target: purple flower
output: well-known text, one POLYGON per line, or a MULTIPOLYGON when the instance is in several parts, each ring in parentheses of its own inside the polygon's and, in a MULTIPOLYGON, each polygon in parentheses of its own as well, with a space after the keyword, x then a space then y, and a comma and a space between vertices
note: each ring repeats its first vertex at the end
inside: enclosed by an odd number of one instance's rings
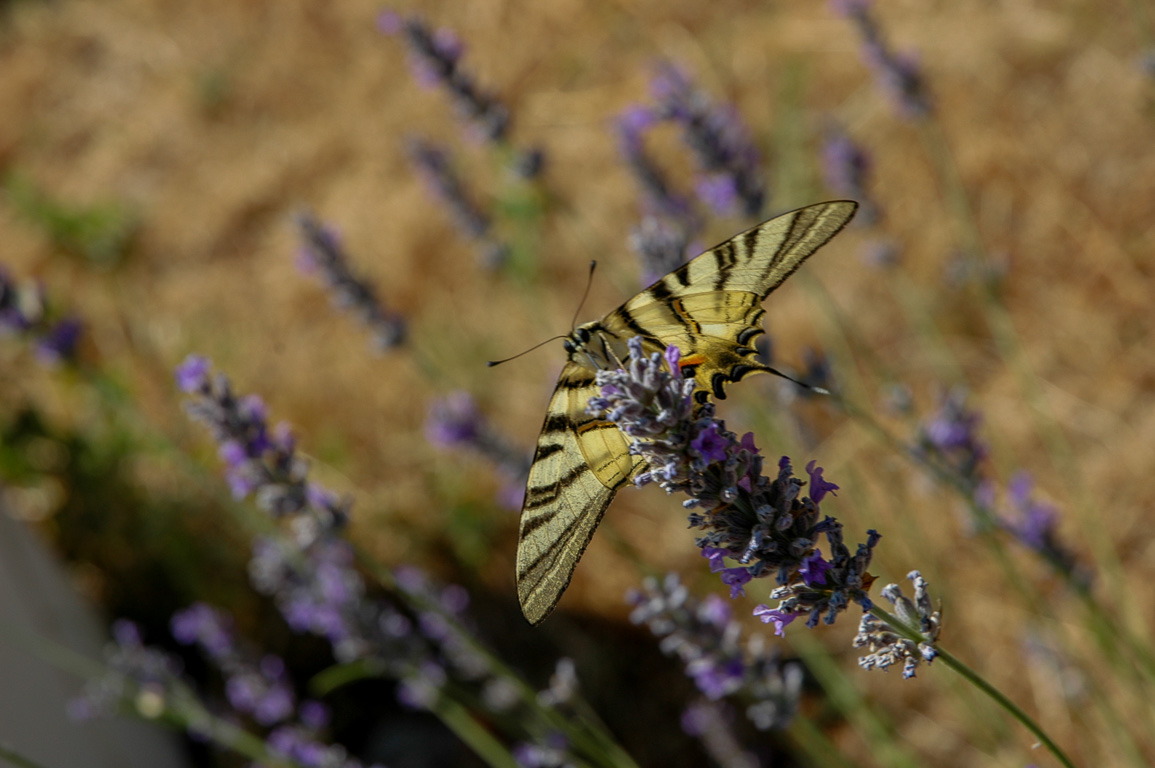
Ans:
POLYGON ((671 64, 661 64, 651 83, 657 104, 656 113, 662 118, 674 121, 681 126, 684 139, 697 158, 702 174, 698 189, 699 197, 719 214, 729 213, 740 202, 742 214, 748 217, 759 217, 764 206, 766 196, 764 179, 759 171, 760 158, 746 128, 733 108, 715 106, 704 92, 696 88, 684 72, 671 64))
POLYGON ((174 613, 170 620, 170 631, 174 639, 185 645, 199 644, 211 658, 222 659, 230 656, 235 652, 230 620, 227 616, 206 604, 198 602, 181 611, 174 613))
POLYGON ((333 303, 337 307, 349 310, 370 329, 374 348, 383 352, 403 344, 407 334, 405 322, 401 315, 384 307, 370 283, 354 275, 349 265, 349 259, 334 232, 320 223, 307 211, 298 214, 296 219, 303 241, 302 253, 297 263, 309 273, 317 273, 330 289, 333 303))
POLYGON ((433 445, 444 448, 473 444, 484 429, 482 416, 471 396, 467 392, 457 391, 446 397, 435 400, 430 404, 428 415, 425 422, 425 437, 433 445))
POLYGON ((497 143, 505 140, 509 124, 509 111, 492 95, 482 90, 459 65, 465 47, 455 33, 445 29, 432 30, 420 19, 414 16, 403 17, 392 14, 378 18, 378 29, 387 34, 401 34, 409 52, 411 68, 418 82, 426 87, 443 86, 449 94, 459 115, 488 141, 497 143))
POLYGON ((943 399, 938 411, 921 426, 917 453, 943 464, 963 482, 977 498, 977 492, 983 480, 983 466, 988 453, 987 445, 979 436, 981 415, 967 406, 965 391, 957 388, 950 391, 943 399))
POLYGON ((507 261, 509 254, 509 247, 494 237, 492 221, 467 192, 463 182, 453 169, 446 150, 432 143, 418 139, 412 139, 407 143, 408 155, 433 196, 447 208, 455 225, 462 234, 477 245, 482 266, 488 269, 496 269, 507 261))
POLYGON ((869 188, 869 179, 872 163, 865 150, 840 128, 832 125, 826 129, 822 147, 823 170, 827 185, 837 194, 860 202, 855 224, 862 226, 874 225, 880 217, 879 208, 872 198, 869 188))
POLYGON ((499 493, 499 499, 507 508, 520 509, 524 486, 529 467, 524 455, 510 445, 503 435, 498 434, 486 421, 473 399, 467 392, 459 391, 431 402, 425 424, 426 439, 432 444, 441 448, 449 449, 461 447, 472 450, 490 461, 499 470, 506 481, 499 493))
POLYGON ((816 466, 816 460, 813 460, 807 464, 806 469, 810 479, 810 497, 816 504, 820 503, 825 497, 827 493, 836 496, 834 492, 838 490, 839 486, 831 482, 826 481, 823 477, 823 469, 816 466))
POLYGON ((210 361, 201 355, 189 355, 185 360, 176 370, 176 379, 178 387, 182 392, 192 393, 207 387, 209 382, 210 361))
POLYGON ((854 24, 863 40, 863 56, 867 64, 874 72, 883 89, 890 94, 901 114, 909 118, 922 118, 931 112, 930 98, 916 59, 913 55, 894 53, 883 39, 881 30, 870 13, 870 0, 831 0, 830 5, 835 12, 846 17, 854 24))
POLYGON ((717 423, 711 423, 696 436, 690 443, 690 447, 698 456, 703 464, 726 461, 731 442, 719 433, 719 427, 717 423))
POLYGON ((1003 516, 1000 520, 1001 526, 1012 534, 1020 543, 1041 556, 1055 569, 1069 578, 1081 589, 1086 589, 1090 582, 1090 574, 1079 568, 1074 553, 1058 539, 1058 513, 1054 507, 1036 499, 1033 494, 1033 480, 1028 472, 1019 471, 1012 477, 1007 491, 1015 516, 1003 516))
POLYGON ((805 559, 799 569, 799 573, 802 577, 807 586, 816 587, 826 584, 826 573, 831 570, 833 566, 824 559, 819 551, 815 550, 812 554, 805 559))
POLYGON ((730 587, 730 595, 731 599, 736 599, 741 596, 745 595, 743 585, 751 581, 752 577, 747 568, 740 567, 723 569, 720 577, 723 583, 730 587))
POLYGON ((646 624, 655 635, 661 638, 660 647, 666 655, 675 655, 684 662, 686 673, 705 696, 712 701, 731 696, 739 697, 748 704, 747 714, 759 729, 781 728, 788 724, 796 710, 801 687, 801 676, 796 664, 781 662, 776 652, 754 639, 743 643, 741 625, 732 620, 728 603, 712 594, 704 601, 697 601, 674 574, 670 573, 662 582, 647 578, 641 590, 632 591, 628 599, 635 606, 630 618, 634 624, 646 624))
POLYGON ((760 604, 753 610, 753 615, 757 617, 764 623, 775 623, 775 636, 784 636, 785 627, 794 621, 798 616, 798 614, 784 612, 778 609, 772 609, 764 604, 760 604))
POLYGON ((68 318, 58 322, 49 328, 40 338, 37 345, 37 354, 44 363, 57 364, 71 361, 75 355, 83 329, 81 322, 75 318, 68 318))
POLYGON ((689 494, 690 526, 706 532, 695 542, 736 598, 753 578, 774 577, 779 585, 770 595, 783 601, 780 607, 786 613, 808 612, 814 625, 823 616, 828 624, 853 602, 869 608, 868 590, 873 579, 866 571, 879 536, 873 531, 853 554, 843 542, 841 525, 831 517, 820 518, 819 501, 838 487, 824 480, 814 461, 808 466, 812 487, 811 497, 801 497, 802 481, 795 477, 788 457, 781 458, 776 480, 762 476, 762 459, 751 438, 739 439, 713 416, 713 405, 690 397, 696 382, 671 373, 658 353, 645 356, 639 338, 629 339, 629 370, 599 370, 595 381, 603 388, 612 384, 616 395, 590 399, 589 412, 606 417, 636 439, 630 451, 645 459, 650 468, 639 475, 637 483, 657 482, 668 492, 680 491, 689 494), (825 535, 831 554, 829 562, 817 557, 816 540, 825 535), (741 566, 726 568, 724 558, 734 558, 741 566))

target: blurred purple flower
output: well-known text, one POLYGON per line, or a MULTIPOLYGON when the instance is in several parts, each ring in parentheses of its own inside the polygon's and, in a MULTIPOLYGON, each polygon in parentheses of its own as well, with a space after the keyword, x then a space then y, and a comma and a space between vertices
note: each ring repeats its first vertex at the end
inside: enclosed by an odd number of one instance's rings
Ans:
POLYGON ((424 21, 415 16, 405 17, 389 10, 378 18, 378 29, 384 34, 401 35, 408 49, 411 68, 418 82, 427 87, 443 86, 449 94, 459 115, 477 130, 487 141, 500 142, 506 138, 509 121, 508 109, 492 95, 482 90, 468 73, 464 72, 460 66, 464 45, 452 31, 445 29, 432 30, 424 21))
POLYGON ((231 620, 228 616, 206 604, 198 602, 183 610, 175 612, 170 620, 170 631, 174 639, 185 645, 197 644, 213 659, 223 659, 232 656, 235 651, 231 620))
POLYGON ((884 41, 880 27, 870 13, 871 0, 831 0, 830 7, 837 13, 847 18, 855 25, 863 42, 863 57, 867 64, 874 72, 883 89, 887 91, 903 116, 914 119, 928 116, 931 111, 931 102, 916 57, 912 55, 895 53, 884 41))
POLYGON ((858 201, 859 207, 855 223, 859 226, 870 226, 876 224, 880 217, 878 207, 869 191, 869 180, 872 164, 864 149, 839 127, 829 126, 825 133, 822 148, 823 169, 826 183, 834 193, 858 201))
POLYGON ((471 198, 458 175, 454 171, 445 149, 419 139, 411 139, 407 146, 409 157, 432 194, 448 209, 455 224, 462 234, 477 245, 482 266, 488 269, 496 269, 507 261, 509 254, 508 246, 496 239, 492 232, 492 221, 471 198))
POLYGON ((41 361, 50 364, 58 364, 73 361, 83 330, 83 326, 77 318, 67 318, 56 323, 46 330, 37 343, 37 354, 41 361))
POLYGON ((503 436, 497 433, 484 417, 471 396, 466 391, 457 391, 431 402, 425 424, 426 439, 433 445, 445 449, 463 448, 473 451, 489 460, 502 474, 504 481, 499 493, 499 499, 505 507, 520 510, 525 480, 528 474, 529 464, 524 455, 513 448, 503 436))
POLYGON ((706 93, 696 88, 684 71, 668 62, 659 65, 651 83, 652 92, 658 104, 654 112, 662 119, 671 120, 681 125, 684 140, 696 156, 702 175, 698 189, 699 197, 719 214, 728 214, 737 206, 745 217, 759 217, 766 203, 765 181, 760 172, 760 158, 747 129, 732 106, 715 106, 706 93))
POLYGON ((403 344, 406 337, 406 324, 401 315, 384 307, 372 286, 366 281, 355 276, 350 269, 348 257, 335 234, 305 210, 295 216, 303 242, 303 249, 298 262, 306 272, 318 274, 331 292, 333 304, 339 308, 349 310, 370 329, 374 348, 383 352, 403 344))
POLYGON ((775 650, 770 650, 756 637, 743 642, 741 625, 733 621, 727 603, 713 594, 698 602, 672 572, 661 582, 647 578, 641 590, 632 591, 627 598, 634 607, 630 619, 635 624, 646 624, 660 640, 659 648, 667 655, 675 655, 684 662, 686 673, 705 696, 713 701, 732 696, 748 703, 747 716, 762 730, 786 727, 796 711, 801 685, 801 667, 793 663, 783 663, 775 650), (766 718, 768 711, 777 713, 776 717, 766 718))
POLYGON ((465 46, 455 33, 443 27, 432 31, 427 24, 415 15, 406 17, 388 10, 378 17, 378 28, 384 35, 401 35, 408 49, 410 66, 418 83, 426 87, 443 87, 448 94, 457 113, 477 136, 502 150, 507 167, 520 178, 529 179, 539 176, 544 167, 545 155, 540 149, 516 150, 509 145, 510 111, 494 94, 480 87, 460 64, 465 46))
POLYGON ((43 286, 35 281, 19 285, 15 283, 4 268, 0 265, 0 333, 5 331, 22 336, 25 340, 33 343, 36 356, 41 363, 50 366, 74 363, 84 327, 79 318, 72 316, 53 320, 53 315, 48 306, 43 286))
POLYGON ((1020 470, 1012 478, 1008 487, 1008 495, 1015 516, 1002 516, 1000 520, 1001 526, 1012 534, 1020 543, 1041 556, 1054 568, 1065 575, 1081 588, 1087 588, 1090 584, 1090 574, 1079 568, 1074 553, 1058 539, 1058 512, 1053 506, 1037 500, 1033 494, 1034 483, 1029 473, 1020 470))
POLYGON ((917 452, 941 462, 964 482, 972 494, 976 493, 983 479, 983 466, 988 453, 988 445, 978 436, 982 419, 981 415, 967 406, 965 389, 957 388, 945 394, 935 414, 920 427, 917 452))

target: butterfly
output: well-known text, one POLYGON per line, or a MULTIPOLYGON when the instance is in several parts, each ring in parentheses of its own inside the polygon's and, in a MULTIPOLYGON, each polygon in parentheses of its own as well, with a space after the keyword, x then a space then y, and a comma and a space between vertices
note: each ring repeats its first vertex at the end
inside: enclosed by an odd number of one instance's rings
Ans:
POLYGON ((630 439, 613 423, 585 413, 590 397, 599 393, 594 379, 599 368, 618 368, 629 360, 628 338, 640 336, 647 355, 673 344, 680 349, 682 371, 696 378, 695 399, 726 398, 724 386, 754 373, 773 372, 755 359, 754 339, 762 333, 763 300, 804 262, 848 223, 858 207, 854 201, 833 201, 805 207, 771 219, 703 253, 661 278, 600 320, 578 326, 565 340, 568 359, 551 398, 530 469, 522 511, 516 563, 517 589, 523 615, 536 626, 553 611, 615 493, 643 469, 643 459, 629 454, 630 439))

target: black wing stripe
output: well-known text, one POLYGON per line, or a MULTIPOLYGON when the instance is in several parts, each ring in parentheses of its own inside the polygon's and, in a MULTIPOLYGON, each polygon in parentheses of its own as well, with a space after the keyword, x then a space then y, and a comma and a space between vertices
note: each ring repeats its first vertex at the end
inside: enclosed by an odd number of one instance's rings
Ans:
POLYGON ((652 338, 652 334, 648 331, 636 320, 631 311, 624 307, 619 310, 618 315, 626 326, 634 335, 641 336, 645 338, 652 338))
POLYGON ((565 446, 560 443, 544 443, 539 446, 532 461, 536 462, 543 459, 565 450, 565 446))

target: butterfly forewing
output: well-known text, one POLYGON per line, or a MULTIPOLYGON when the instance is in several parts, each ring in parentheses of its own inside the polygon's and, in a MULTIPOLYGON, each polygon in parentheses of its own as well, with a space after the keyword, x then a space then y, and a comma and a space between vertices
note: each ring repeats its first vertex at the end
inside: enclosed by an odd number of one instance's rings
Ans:
MULTIPOLYGON (((699 388, 697 396, 726 396, 722 385, 768 369, 754 361, 753 339, 762 332, 762 300, 853 218, 857 203, 836 200, 793 211, 766 222, 706 252, 651 285, 596 324, 597 342, 622 356, 628 337, 643 335, 647 350, 660 350, 673 343, 680 348, 683 361, 691 361, 699 388)), ((629 454, 629 441, 614 424, 596 419, 585 413, 589 398, 597 393, 593 359, 603 357, 576 349, 564 369, 550 403, 529 476, 522 516, 517 561, 518 592, 524 615, 535 625, 549 614, 568 585, 577 564, 616 491, 640 470, 640 459, 629 454)))

